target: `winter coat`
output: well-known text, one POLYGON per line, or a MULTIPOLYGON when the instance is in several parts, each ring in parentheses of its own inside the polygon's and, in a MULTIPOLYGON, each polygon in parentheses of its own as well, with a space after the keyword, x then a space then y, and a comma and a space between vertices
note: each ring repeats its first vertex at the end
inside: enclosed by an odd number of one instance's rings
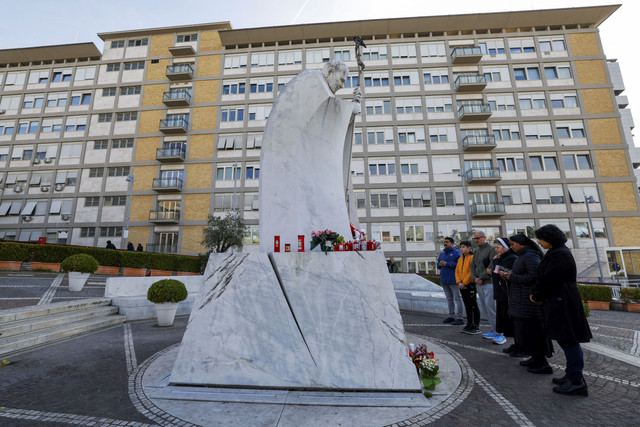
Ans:
POLYGON ((540 254, 536 251, 528 247, 524 247, 517 253, 517 257, 514 263, 509 280, 510 281, 509 296, 509 313, 512 317, 522 319, 542 319, 542 311, 541 306, 530 301, 529 297, 532 293, 538 277, 538 268, 541 258, 540 254))
POLYGON ((468 252, 465 256, 464 253, 458 260, 457 265, 455 271, 456 283, 463 283, 465 286, 473 282, 470 275, 470 264, 472 260, 474 255, 468 252))
POLYGON ((456 284, 455 269, 457 264, 457 260, 460 258, 461 254, 459 250, 453 247, 449 247, 451 248, 446 249, 439 255, 437 263, 437 268, 440 269, 440 280, 441 284, 456 284), (440 263, 443 259, 447 264, 444 266, 440 266, 440 263))
POLYGON ((510 284, 508 280, 502 278, 496 271, 498 266, 511 270, 516 259, 517 259, 517 255, 512 251, 510 250, 495 258, 492 263, 493 267, 492 279, 493 287, 493 294, 494 300, 506 302, 509 296, 508 293, 510 284))
POLYGON ((576 279, 576 266, 575 261, 570 251, 565 245, 549 249, 539 265, 538 274, 538 280, 533 292, 534 301, 542 302, 543 324, 548 338, 563 342, 573 343, 580 342, 589 342, 592 336, 578 291, 576 279))
POLYGON ((471 279, 480 278, 487 284, 491 284, 491 277, 486 271, 496 254, 495 250, 492 244, 486 243, 474 249, 474 257, 471 263, 470 271, 471 273, 471 279))

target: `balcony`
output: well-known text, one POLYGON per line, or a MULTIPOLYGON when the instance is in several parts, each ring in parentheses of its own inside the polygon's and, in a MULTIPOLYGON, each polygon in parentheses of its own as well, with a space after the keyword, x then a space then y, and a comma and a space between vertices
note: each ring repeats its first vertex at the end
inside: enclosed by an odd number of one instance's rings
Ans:
POLYGON ((497 182, 501 180, 500 172, 498 168, 483 169, 479 169, 473 168, 465 171, 465 179, 467 183, 493 183, 497 182))
POLYGON ((466 46, 468 47, 456 47, 452 49, 451 54, 451 60, 453 64, 474 64, 478 63, 481 59, 483 55, 480 47, 466 46))
POLYGON ((186 106, 190 105, 191 101, 191 95, 188 90, 181 89, 164 92, 163 97, 163 103, 167 106, 173 107, 178 106, 186 106))
POLYGON ((454 87, 457 92, 480 92, 486 87, 487 83, 484 75, 476 74, 459 74, 454 81, 454 87))
POLYGON ((463 147, 463 151, 490 151, 497 146, 495 140, 495 136, 485 135, 467 135, 462 139, 463 147))
POLYGON ((177 253, 177 245, 167 245, 154 243, 154 244, 150 243, 146 245, 146 250, 147 252, 158 253, 171 253, 173 254, 177 253))
POLYGON ((465 104, 461 105, 458 109, 458 116, 461 121, 476 121, 485 120, 491 117, 492 113, 489 104, 476 103, 478 104, 465 104))
POLYGON ((182 134, 187 132, 188 128, 188 121, 183 118, 170 118, 166 119, 160 120, 159 126, 159 130, 165 134, 182 134))
POLYGON ((162 149, 157 149, 156 154, 156 160, 163 162, 181 162, 185 160, 186 156, 186 152, 185 148, 160 148, 162 149))
POLYGON ((490 204, 470 204, 470 215, 473 217, 490 217, 501 216, 505 214, 505 205, 502 203, 494 203, 490 204))
POLYGON ((180 210, 164 210, 162 211, 150 211, 149 218, 149 222, 162 223, 175 223, 179 222, 180 218, 180 210))
POLYGON ((152 189, 159 192, 173 192, 182 190, 183 182, 182 178, 157 178, 153 180, 152 189))
POLYGON ((169 52, 174 56, 180 56, 195 55, 195 51, 193 47, 193 46, 186 44, 184 45, 180 45, 169 47, 169 52))
POLYGON ((166 73, 166 77, 170 80, 175 81, 184 80, 188 80, 193 78, 194 71, 191 65, 187 64, 175 64, 167 66, 166 73))

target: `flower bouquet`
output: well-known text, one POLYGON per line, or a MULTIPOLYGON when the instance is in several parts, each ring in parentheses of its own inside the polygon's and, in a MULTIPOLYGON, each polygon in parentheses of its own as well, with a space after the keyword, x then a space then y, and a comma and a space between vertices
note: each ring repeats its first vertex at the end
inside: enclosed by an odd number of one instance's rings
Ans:
POLYGON ((326 253, 334 250, 333 245, 338 243, 338 240, 342 237, 337 233, 327 229, 323 231, 312 231, 311 236, 310 250, 314 250, 319 244, 321 250, 326 253))
MULTIPOLYGON (((439 369, 438 360, 434 358, 434 352, 428 352, 426 345, 422 344, 416 347, 414 351, 410 351, 410 356, 420 376, 422 382, 425 389, 431 391, 435 390, 436 386, 442 382, 438 377, 439 369)), ((431 397, 431 393, 429 392, 424 393, 427 397, 431 397)))

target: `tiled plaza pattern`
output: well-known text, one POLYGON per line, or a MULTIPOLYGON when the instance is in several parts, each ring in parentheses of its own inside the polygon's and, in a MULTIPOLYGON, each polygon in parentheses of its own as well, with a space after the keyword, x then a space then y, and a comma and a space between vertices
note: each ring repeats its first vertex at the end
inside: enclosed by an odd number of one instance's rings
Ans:
MULTIPOLYGON (((188 318, 180 316, 172 328, 158 328, 153 321, 134 322, 18 354, 8 358, 12 363, 0 368, 0 426, 37 426, 102 425, 107 426, 192 425, 163 412, 153 405, 142 392, 141 378, 147 366, 164 351, 181 341, 188 318)), ((441 404, 424 413, 393 425, 398 426, 446 425, 488 425, 503 426, 637 425, 640 417, 640 368, 585 349, 585 374, 590 394, 588 398, 560 396, 551 392, 551 376, 530 374, 513 359, 501 353, 503 348, 477 336, 461 335, 460 328, 441 324, 441 317, 403 313, 407 333, 416 341, 420 338, 437 343, 449 350, 462 369, 462 382, 451 397, 441 404)), ((14 275, 0 278, 0 309, 26 305, 34 305, 43 300, 54 302, 75 298, 102 296, 104 289, 104 279, 91 277, 89 285, 80 293, 68 293, 65 279, 56 274, 14 275)), ((597 342, 633 354, 638 345, 640 314, 632 313, 592 311, 590 321, 597 342)), ((554 367, 556 376, 562 375, 563 356, 561 351, 550 360, 554 367)))

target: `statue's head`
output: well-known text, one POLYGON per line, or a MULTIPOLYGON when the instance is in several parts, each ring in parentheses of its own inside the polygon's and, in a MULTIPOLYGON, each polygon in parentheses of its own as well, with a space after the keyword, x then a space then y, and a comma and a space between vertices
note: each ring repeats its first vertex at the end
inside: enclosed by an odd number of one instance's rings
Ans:
POLYGON ((335 93, 343 87, 349 73, 347 66, 343 62, 332 60, 324 64, 322 71, 325 78, 332 92, 335 93))

